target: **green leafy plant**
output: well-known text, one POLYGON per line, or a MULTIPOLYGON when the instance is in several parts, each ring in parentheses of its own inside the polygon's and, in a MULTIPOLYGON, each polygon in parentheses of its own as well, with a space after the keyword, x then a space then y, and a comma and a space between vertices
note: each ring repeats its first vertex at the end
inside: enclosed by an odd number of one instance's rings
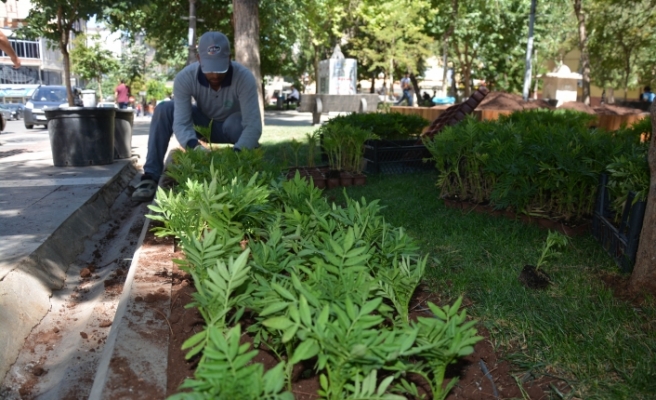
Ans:
POLYGON ((212 131, 213 119, 211 119, 209 125, 207 126, 203 126, 195 125, 194 123, 194 131, 195 131, 201 135, 205 140, 211 146, 212 142, 211 141, 211 135, 212 131))
POLYGON ((566 247, 568 244, 568 237, 555 231, 549 231, 545 244, 543 248, 540 256, 536 264, 536 270, 539 270, 545 263, 546 265, 547 260, 560 254, 555 249, 561 247, 566 247))
POLYGON ((299 154, 301 149, 303 145, 303 143, 294 139, 293 138, 290 144, 294 157, 294 167, 298 167, 299 165, 299 154))
POLYGON ((182 384, 181 389, 191 389, 193 392, 184 392, 169 397, 170 400, 175 400, 216 398, 254 400, 264 399, 271 400, 294 400, 293 394, 283 390, 284 384, 284 373, 285 363, 281 362, 273 368, 264 373, 262 364, 250 362, 257 354, 257 350, 249 350, 252 344, 246 343, 240 345, 241 333, 240 325, 238 324, 225 332, 215 327, 209 327, 203 362, 198 365, 195 375, 195 379, 188 379, 182 384))
POLYGON ((333 125, 346 126, 367 130, 381 139, 389 140, 406 139, 415 137, 419 137, 422 131, 430 122, 419 116, 396 113, 354 113, 333 118, 324 124, 319 130, 320 134, 331 129, 333 125))
MULTIPOLYGON (((345 198, 344 206, 328 203, 319 190, 298 176, 291 180, 270 179, 270 175, 255 173, 241 160, 218 150, 205 159, 183 152, 175 155, 172 175, 182 181, 172 190, 159 192, 151 217, 164 223, 156 233, 179 236, 186 259, 176 261, 191 274, 197 289, 193 299, 205 322, 206 327, 183 343, 187 358, 200 357, 196 374, 182 385, 193 392, 177 394, 175 398, 205 398, 288 399, 292 383, 294 366, 302 362, 311 362, 320 380, 319 395, 327 399, 399 399, 404 394, 416 393, 417 387, 405 380, 407 373, 415 373, 425 378, 435 398, 445 395, 454 384, 444 385, 443 373, 449 363, 471 351, 471 345, 480 339, 463 311, 459 314, 460 300, 452 307, 441 308, 428 304, 435 317, 411 322, 409 318, 410 301, 425 272, 427 257, 420 254, 418 244, 402 230, 384 222, 379 202, 345 198), (261 365, 253 362, 255 352, 248 343, 240 344, 242 317, 248 313, 251 323, 245 328, 256 347, 269 349, 280 361, 275 368, 265 373, 261 365)), ((256 154, 245 158, 257 162, 256 154)), ((341 162, 348 163, 349 158, 340 157, 341 162)))
POLYGON ((568 221, 575 221, 587 218, 593 213, 594 197, 589 194, 596 192, 599 176, 614 157, 630 152, 632 142, 621 136, 589 129, 590 117, 571 112, 558 112, 530 110, 511 114, 496 121, 477 121, 471 117, 459 124, 445 128, 439 135, 424 141, 440 173, 437 183, 443 196, 476 203, 491 203, 496 209, 510 209, 524 214, 568 221))
POLYGON ((307 161, 307 167, 315 167, 315 155, 319 140, 318 134, 315 130, 315 132, 306 134, 307 142, 308 146, 307 161))

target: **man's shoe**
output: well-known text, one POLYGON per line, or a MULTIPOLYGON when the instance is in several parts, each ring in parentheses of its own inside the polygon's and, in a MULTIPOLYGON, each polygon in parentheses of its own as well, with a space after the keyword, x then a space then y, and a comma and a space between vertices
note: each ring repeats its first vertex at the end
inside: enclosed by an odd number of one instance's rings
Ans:
POLYGON ((154 197, 156 193, 157 189, 157 182, 151 179, 145 179, 140 182, 136 187, 132 195, 132 201, 143 202, 151 201, 154 197))

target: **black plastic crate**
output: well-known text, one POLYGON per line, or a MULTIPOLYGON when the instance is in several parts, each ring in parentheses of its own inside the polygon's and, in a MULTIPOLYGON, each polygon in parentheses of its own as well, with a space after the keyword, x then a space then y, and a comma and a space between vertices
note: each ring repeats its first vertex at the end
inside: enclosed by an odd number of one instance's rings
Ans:
POLYGON ((635 197, 634 193, 629 193, 628 197, 621 216, 619 225, 613 224, 614 215, 609 206, 611 200, 607 188, 608 176, 602 173, 600 180, 592 223, 592 234, 614 260, 623 272, 631 272, 635 263, 646 206, 646 201, 632 202, 635 197))
POLYGON ((409 140, 374 140, 365 142, 364 156, 366 163, 365 172, 373 174, 379 173, 390 174, 395 174, 416 172, 429 171, 435 169, 435 164, 429 160, 427 163, 423 160, 431 157, 430 153, 423 144, 418 144, 418 139, 411 139, 409 140))

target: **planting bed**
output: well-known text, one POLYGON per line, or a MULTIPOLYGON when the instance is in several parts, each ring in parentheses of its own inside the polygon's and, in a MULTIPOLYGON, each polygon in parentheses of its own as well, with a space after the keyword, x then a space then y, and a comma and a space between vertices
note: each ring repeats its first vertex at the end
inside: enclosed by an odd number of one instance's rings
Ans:
MULTIPOLYGON (((529 399, 542 399, 547 397, 552 385, 565 394, 569 389, 564 381, 546 377, 536 379, 532 376, 514 373, 511 365, 496 354, 490 340, 489 333, 484 327, 478 325, 479 334, 486 338, 474 346, 474 353, 464 358, 449 368, 447 378, 459 377, 459 382, 445 399, 451 400, 460 399, 495 399, 522 398, 522 392, 518 385, 518 380, 529 399)), ((191 276, 178 268, 175 264, 171 262, 172 285, 171 290, 171 312, 169 316, 172 332, 168 348, 167 397, 179 392, 179 385, 187 378, 193 378, 198 357, 185 361, 185 352, 181 350, 182 343, 203 327, 203 320, 196 308, 184 308, 191 301, 194 290, 191 276)), ((292 391, 296 400, 308 400, 321 398, 315 393, 319 388, 319 379, 312 371, 312 363, 306 363, 295 370, 295 380, 292 391)), ((415 294, 411 304, 411 318, 430 315, 426 310, 426 302, 430 301, 436 304, 444 303, 439 295, 430 291, 425 287, 420 287, 415 294)), ((263 363, 267 370, 275 366, 277 362, 274 356, 265 349, 260 349, 254 361, 263 363)), ((244 335, 241 343, 252 342, 252 337, 244 335)))
MULTIPOLYGON (((172 267, 171 330, 167 391, 180 390, 180 383, 198 394, 227 398, 261 398, 265 395, 285 399, 372 397, 360 390, 388 393, 390 399, 448 396, 457 376, 470 374, 471 380, 459 383, 452 395, 476 399, 488 381, 490 395, 515 391, 512 397, 534 389, 542 397, 546 388, 539 383, 522 388, 488 352, 492 346, 472 328, 476 322, 467 322, 466 309, 461 309, 462 299, 442 299, 420 285, 428 261, 412 238, 381 220, 379 203, 345 199, 345 205, 328 204, 319 192, 297 174, 292 181, 273 182, 265 175, 259 179, 255 172, 238 168, 233 164, 258 166, 257 154, 246 154, 252 161, 215 156, 202 185, 182 177, 197 174, 191 168, 195 153, 183 153, 171 172, 181 183, 176 193, 160 193, 152 210, 164 224, 157 232, 161 235, 175 233, 184 249, 184 258, 179 265, 189 276, 172 267), (183 306, 192 299, 199 315, 183 306), (463 357, 472 355, 479 362, 469 363, 463 357), (221 198, 220 212, 210 211, 221 198), (227 171, 240 171, 234 179, 227 171), (249 224, 247 235, 240 228, 249 224)), ((164 274, 169 267, 159 266, 164 274)))

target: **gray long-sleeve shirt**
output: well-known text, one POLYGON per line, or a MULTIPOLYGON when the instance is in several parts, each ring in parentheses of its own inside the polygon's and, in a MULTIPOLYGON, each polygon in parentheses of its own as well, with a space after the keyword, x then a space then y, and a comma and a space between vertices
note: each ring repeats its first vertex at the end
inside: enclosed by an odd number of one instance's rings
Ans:
POLYGON ((175 104, 173 130, 179 143, 184 146, 192 139, 197 139, 193 126, 191 102, 193 96, 197 106, 206 117, 219 121, 225 121, 232 113, 241 112, 243 132, 234 148, 253 148, 257 146, 262 133, 262 121, 259 106, 257 84, 253 74, 245 67, 233 61, 218 91, 212 89, 204 75, 200 70, 198 62, 189 65, 177 74, 174 81, 174 100, 175 104))

